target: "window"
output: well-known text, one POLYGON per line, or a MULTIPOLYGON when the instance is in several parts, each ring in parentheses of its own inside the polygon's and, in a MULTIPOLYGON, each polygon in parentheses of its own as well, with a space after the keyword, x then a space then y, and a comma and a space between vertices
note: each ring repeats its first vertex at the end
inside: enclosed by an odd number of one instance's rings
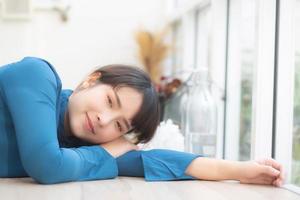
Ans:
POLYGON ((291 183, 300 186, 300 11, 300 0, 297 0, 295 3, 296 12, 293 13, 295 14, 294 18, 295 26, 294 24, 295 30, 295 64, 294 75, 295 73, 294 80, 294 96, 293 123, 294 129, 293 127, 292 149, 292 154, 291 183))
MULTIPOLYGON (((195 48, 191 48, 190 41, 183 38, 181 42, 182 51, 177 51, 177 55, 183 53, 178 58, 174 58, 174 64, 178 71, 194 62, 186 62, 192 58, 186 55, 195 54, 194 65, 198 67, 205 66, 209 68, 212 77, 221 87, 226 88, 226 106, 224 111, 219 104, 218 111, 223 112, 225 119, 225 138, 222 137, 222 132, 218 131, 219 143, 224 142, 223 158, 231 160, 247 160, 271 156, 282 164, 287 173, 285 188, 300 193, 300 64, 300 0, 287 1, 281 0, 232 0, 228 1, 210 0, 196 0, 185 4, 172 14, 171 18, 180 21, 188 14, 194 15, 195 33, 195 48)), ((184 25, 181 30, 184 36, 190 26, 184 25)), ((223 128, 221 123, 218 128, 223 128)))
POLYGON ((211 41, 212 37, 211 26, 211 8, 209 5, 196 11, 196 16, 195 14, 196 20, 196 27, 197 31, 196 38, 196 52, 195 67, 198 68, 206 68, 210 69, 211 65, 210 63, 211 59, 211 41))
POLYGON ((176 74, 176 71, 180 68, 182 64, 183 48, 183 35, 182 24, 181 20, 180 20, 176 22, 173 27, 173 42, 172 42, 174 45, 172 55, 172 74, 176 74))
POLYGON ((299 183, 299 135, 299 80, 299 58, 300 44, 299 46, 300 39, 299 35, 300 31, 299 27, 300 21, 300 16, 298 13, 300 8, 300 4, 299 0, 294 1, 281 1, 279 6, 280 14, 278 17, 279 29, 278 27, 277 68, 277 91, 276 116, 275 127, 276 127, 275 153, 275 157, 283 166, 286 172, 286 183, 284 187, 300 194, 299 183))
POLYGON ((252 111, 253 81, 253 71, 255 63, 256 49, 255 50, 256 38, 256 1, 250 0, 242 0, 244 1, 234 0, 230 2, 229 28, 228 55, 228 78, 227 113, 226 119, 227 123, 227 129, 226 131, 228 144, 228 158, 236 160, 250 160, 251 143, 252 111))

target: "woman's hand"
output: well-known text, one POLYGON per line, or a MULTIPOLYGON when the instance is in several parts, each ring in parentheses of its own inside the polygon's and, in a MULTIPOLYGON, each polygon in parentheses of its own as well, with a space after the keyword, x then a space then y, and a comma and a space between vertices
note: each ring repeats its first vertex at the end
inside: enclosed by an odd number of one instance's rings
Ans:
POLYGON ((186 174, 197 178, 201 180, 238 180, 242 183, 257 184, 264 184, 277 186, 281 186, 284 182, 284 174, 282 165, 277 162, 271 158, 261 159, 253 161, 233 161, 229 160, 219 159, 204 157, 198 157, 192 161, 190 165, 186 168, 186 174))
POLYGON ((278 163, 278 162, 271 158, 264 158, 266 159, 261 159, 253 161, 246 161, 242 163, 240 183, 261 184, 273 185, 279 187, 284 183, 284 173, 282 165, 278 163))
POLYGON ((126 153, 132 150, 139 150, 139 147, 136 145, 127 140, 124 136, 122 136, 112 141, 104 143, 100 145, 102 147, 111 154, 114 158, 121 156, 121 155, 126 153))

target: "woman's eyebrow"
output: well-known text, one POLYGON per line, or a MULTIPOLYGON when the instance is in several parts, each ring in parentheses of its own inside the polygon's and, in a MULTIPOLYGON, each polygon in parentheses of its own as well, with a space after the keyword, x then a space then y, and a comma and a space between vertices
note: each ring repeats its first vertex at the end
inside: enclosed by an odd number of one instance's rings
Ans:
MULTIPOLYGON (((113 92, 115 96, 115 97, 117 100, 118 108, 122 108, 122 105, 119 97, 115 90, 113 88, 113 92)), ((126 126, 126 127, 128 131, 131 127, 129 123, 125 117, 124 120, 123 120, 126 126)))

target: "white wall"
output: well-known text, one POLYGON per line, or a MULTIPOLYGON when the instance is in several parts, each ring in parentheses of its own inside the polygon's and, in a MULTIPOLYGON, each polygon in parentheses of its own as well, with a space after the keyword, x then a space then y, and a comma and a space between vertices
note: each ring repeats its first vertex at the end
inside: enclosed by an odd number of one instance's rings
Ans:
POLYGON ((63 23, 60 19, 58 12, 51 10, 41 10, 35 9, 33 17, 31 21, 0 20, 0 65, 1 65, 21 59, 25 56, 37 56, 42 57, 49 61, 56 69, 62 80, 63 88, 69 88, 73 89, 89 72, 97 66, 116 63, 139 65, 137 57, 137 47, 134 38, 134 31, 140 27, 144 27, 150 30, 156 30, 160 28, 164 25, 165 17, 165 1, 159 0, 112 0, 108 1, 102 0, 90 0, 86 1, 78 0, 72 0, 72 7, 70 11, 69 20, 67 23, 63 23))

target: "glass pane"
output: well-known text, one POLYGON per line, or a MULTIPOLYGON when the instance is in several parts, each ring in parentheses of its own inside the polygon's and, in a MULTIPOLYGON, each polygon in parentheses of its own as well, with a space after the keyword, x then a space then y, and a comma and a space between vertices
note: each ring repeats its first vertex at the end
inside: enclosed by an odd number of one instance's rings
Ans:
POLYGON ((253 90, 252 92, 253 84, 253 72, 255 56, 255 33, 256 29, 255 22, 256 15, 255 10, 255 1, 251 0, 243 0, 241 4, 241 24, 240 28, 241 34, 240 40, 241 44, 241 58, 240 62, 241 66, 241 96, 240 103, 241 101, 240 118, 240 123, 239 156, 239 160, 250 160, 251 142, 251 130, 252 104, 252 100, 253 90))
MULTIPOLYGON (((252 105, 253 87, 253 72, 255 61, 255 39, 256 25, 255 21, 256 15, 256 1, 250 0, 234 0, 230 5, 233 13, 230 17, 229 22, 232 32, 228 33, 236 35, 233 40, 229 45, 234 44, 234 46, 229 48, 234 48, 234 54, 233 58, 235 65, 229 67, 233 68, 240 69, 240 78, 238 83, 240 88, 240 96, 231 98, 239 98, 239 109, 237 109, 239 113, 239 124, 235 125, 239 127, 239 141, 238 160, 250 160, 251 144, 252 105)), ((236 94, 239 94, 238 90, 236 94)))
POLYGON ((172 54, 172 65, 173 67, 172 72, 174 76, 179 68, 180 69, 182 64, 183 46, 183 35, 182 24, 181 20, 177 22, 176 23, 173 27, 173 39, 172 43, 174 46, 172 54))
POLYGON ((195 64, 196 68, 202 68, 204 67, 210 69, 210 65, 211 45, 211 35, 212 37, 211 30, 211 6, 210 8, 209 6, 197 11, 196 14, 196 25, 197 31, 196 40, 196 57, 195 64))
POLYGON ((295 13, 295 42, 296 40, 295 47, 295 73, 294 92, 295 90, 294 97, 294 118, 293 122, 294 126, 293 133, 293 139, 292 160, 292 176, 291 174, 292 179, 291 180, 292 184, 296 184, 296 185, 300 186, 300 34, 300 0, 296 0, 295 13))
MULTIPOLYGON (((182 68, 183 50, 183 29, 182 22, 183 21, 179 20, 172 26, 172 45, 171 60, 171 65, 172 71, 166 76, 167 82, 169 82, 170 83, 173 79, 178 78, 179 73, 177 72, 182 68)), ((182 87, 179 87, 178 90, 164 101, 164 109, 163 120, 165 121, 169 119, 171 119, 175 125, 180 125, 181 119, 181 115, 179 107, 180 107, 180 102, 183 94, 185 90, 182 90, 182 87)))

